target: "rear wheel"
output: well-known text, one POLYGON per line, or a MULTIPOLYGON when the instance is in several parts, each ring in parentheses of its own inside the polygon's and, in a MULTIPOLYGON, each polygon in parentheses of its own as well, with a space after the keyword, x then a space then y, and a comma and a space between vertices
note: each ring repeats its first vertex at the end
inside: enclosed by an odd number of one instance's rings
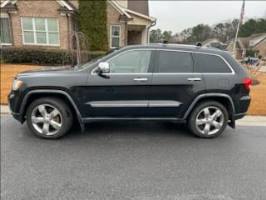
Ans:
POLYGON ((213 138, 218 136, 222 134, 227 125, 228 121, 228 112, 224 106, 218 102, 212 101, 207 101, 209 102, 204 102, 198 105, 192 112, 190 116, 188 124, 191 131, 197 136, 204 138, 213 138))
POLYGON ((28 108, 26 116, 28 126, 33 133, 38 136, 43 138, 54 139, 58 138, 62 136, 68 132, 72 125, 73 121, 73 117, 70 109, 65 102, 59 99, 55 98, 40 98, 33 102, 28 108))

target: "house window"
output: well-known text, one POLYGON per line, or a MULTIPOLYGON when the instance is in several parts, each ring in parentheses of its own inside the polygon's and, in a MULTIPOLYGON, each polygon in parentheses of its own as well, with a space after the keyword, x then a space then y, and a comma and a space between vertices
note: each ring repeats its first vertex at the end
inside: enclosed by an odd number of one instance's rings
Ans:
POLYGON ((118 25, 111 25, 111 42, 110 44, 111 48, 119 48, 120 46, 121 29, 122 28, 118 25))
POLYGON ((23 17, 22 20, 23 44, 36 45, 42 45, 59 46, 59 29, 58 20, 54 18, 35 18, 23 17))
POLYGON ((0 44, 3 45, 11 45, 12 41, 11 39, 11 35, 10 20, 8 16, 1 16, 0 19, 0 44))

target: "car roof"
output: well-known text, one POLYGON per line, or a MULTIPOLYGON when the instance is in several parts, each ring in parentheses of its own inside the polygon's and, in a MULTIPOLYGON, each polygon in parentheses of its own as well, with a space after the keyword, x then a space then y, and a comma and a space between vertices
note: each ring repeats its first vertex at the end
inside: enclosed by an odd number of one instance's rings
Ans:
POLYGON ((154 49, 171 50, 175 50, 186 51, 197 52, 213 54, 223 55, 227 52, 216 48, 205 47, 193 45, 177 44, 165 44, 159 43, 157 44, 137 45, 130 45, 122 49, 141 49, 150 48, 154 49))

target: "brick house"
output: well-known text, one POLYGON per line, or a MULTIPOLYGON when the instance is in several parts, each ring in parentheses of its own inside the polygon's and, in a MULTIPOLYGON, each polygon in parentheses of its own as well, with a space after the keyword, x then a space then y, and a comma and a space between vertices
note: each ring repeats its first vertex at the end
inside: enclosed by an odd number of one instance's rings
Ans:
MULTIPOLYGON (((1 34, 0 41, 2 46, 26 47, 30 46, 50 48, 70 49, 73 45, 72 37, 75 30, 78 30, 77 24, 74 19, 78 9, 78 0, 48 0, 50 1, 36 0, 32 1, 28 0, 1 0, 1 34)), ((120 47, 131 44, 143 44, 148 42, 149 38, 149 28, 154 25, 156 21, 155 18, 149 16, 148 0, 139 1, 129 0, 116 1, 114 0, 107 0, 107 26, 109 47, 110 49, 120 47)))
MULTIPOLYGON (((248 37, 242 37, 238 38, 236 45, 236 57, 237 59, 241 59, 245 58, 248 50, 251 50, 257 52, 255 56, 262 56, 265 60, 266 58, 266 33, 261 33, 257 34, 254 34, 248 37)), ((228 51, 232 52, 233 50, 233 45, 234 41, 232 41, 227 48, 228 51)))

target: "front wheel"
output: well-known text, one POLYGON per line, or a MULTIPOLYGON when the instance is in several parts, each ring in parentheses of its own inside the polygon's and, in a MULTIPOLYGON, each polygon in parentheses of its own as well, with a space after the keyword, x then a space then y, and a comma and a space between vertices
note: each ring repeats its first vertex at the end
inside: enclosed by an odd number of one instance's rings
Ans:
POLYGON ((191 131, 197 136, 204 138, 213 138, 218 136, 222 134, 227 125, 228 121, 228 112, 224 106, 218 102, 212 101, 207 101, 209 102, 204 102, 200 104, 193 110, 191 115, 190 116, 188 124, 191 131))
POLYGON ((31 103, 27 110, 26 117, 28 126, 33 133, 38 136, 43 138, 50 139, 55 139, 60 137, 67 133, 71 127, 73 119, 71 110, 70 109, 65 102, 60 99, 54 98, 40 98, 31 103))

